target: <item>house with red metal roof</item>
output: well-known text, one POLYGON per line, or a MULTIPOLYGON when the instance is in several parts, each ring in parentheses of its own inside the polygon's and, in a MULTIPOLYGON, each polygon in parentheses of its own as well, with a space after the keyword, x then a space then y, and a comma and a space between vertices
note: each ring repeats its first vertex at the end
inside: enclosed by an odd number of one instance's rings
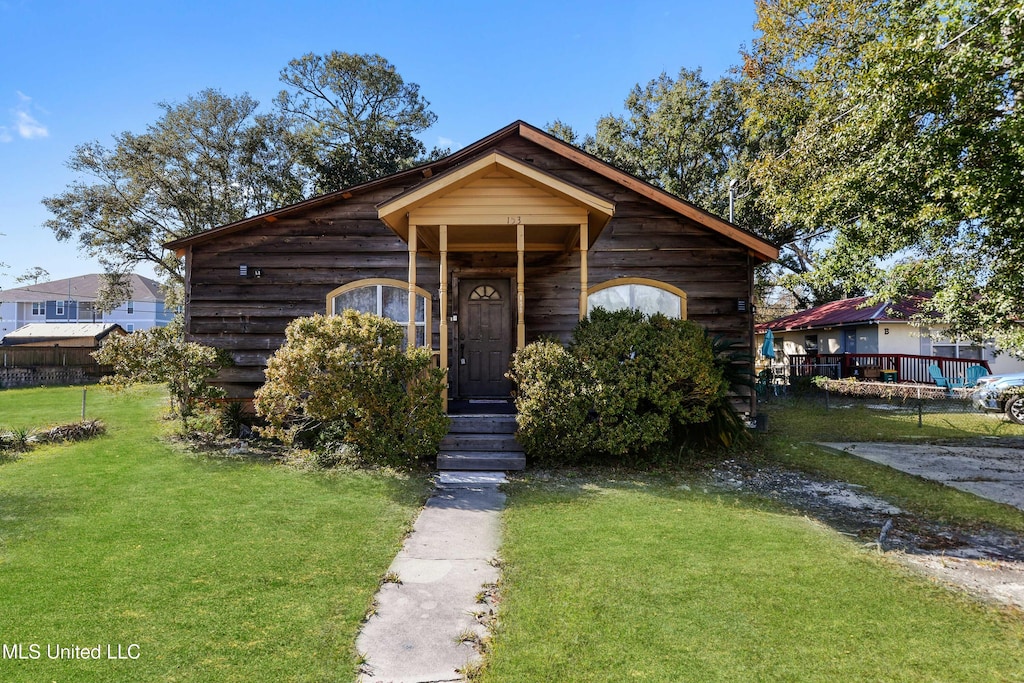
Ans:
MULTIPOLYGON (((950 366, 950 374, 957 374, 960 365, 979 364, 987 366, 994 375, 1024 371, 1024 362, 1009 355, 1001 353, 990 343, 980 345, 971 341, 944 337, 942 323, 921 323, 922 312, 927 320, 929 294, 922 294, 898 302, 870 303, 869 297, 857 297, 831 302, 759 324, 755 328, 759 349, 769 328, 773 331, 776 365, 802 363, 814 358, 816 363, 834 365, 841 376, 847 376, 841 365, 848 365, 851 358, 869 363, 874 355, 882 365, 887 365, 880 357, 916 357, 924 367, 933 362, 950 366)), ((907 376, 900 379, 915 380, 920 378, 907 376)))

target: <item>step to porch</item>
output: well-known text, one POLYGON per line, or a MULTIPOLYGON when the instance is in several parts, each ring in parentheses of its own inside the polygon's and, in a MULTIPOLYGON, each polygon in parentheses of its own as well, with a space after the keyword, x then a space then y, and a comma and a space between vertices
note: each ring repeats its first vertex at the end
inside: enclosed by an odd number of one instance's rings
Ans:
POLYGON ((517 424, 513 415, 452 415, 449 433, 442 439, 436 467, 440 471, 492 471, 521 470, 525 468, 525 455, 514 436, 517 424))

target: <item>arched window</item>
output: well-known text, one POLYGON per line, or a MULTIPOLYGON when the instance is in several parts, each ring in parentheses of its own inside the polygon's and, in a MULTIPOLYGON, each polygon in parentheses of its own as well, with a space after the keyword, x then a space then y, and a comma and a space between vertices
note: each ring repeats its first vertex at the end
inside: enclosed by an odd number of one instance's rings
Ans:
MULTIPOLYGON (((408 324, 408 283, 399 280, 380 278, 372 278, 349 283, 334 290, 327 295, 327 314, 338 314, 347 309, 351 309, 362 313, 369 312, 388 318, 404 326, 408 324)), ((432 305, 431 296, 424 288, 416 287, 415 323, 416 327, 416 346, 425 346, 430 341, 432 305)))
POLYGON ((587 300, 587 313, 598 307, 611 311, 627 308, 639 310, 646 314, 661 313, 668 317, 686 319, 686 294, 683 290, 668 284, 644 278, 618 278, 601 283, 589 289, 587 300))

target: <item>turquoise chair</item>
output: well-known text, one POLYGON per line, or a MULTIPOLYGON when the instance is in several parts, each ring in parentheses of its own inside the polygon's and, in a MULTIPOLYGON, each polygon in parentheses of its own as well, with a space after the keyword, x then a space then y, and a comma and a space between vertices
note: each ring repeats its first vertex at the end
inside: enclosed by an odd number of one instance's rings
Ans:
POLYGON ((960 388, 964 386, 963 382, 952 381, 948 379, 942 374, 941 370, 937 364, 932 364, 928 366, 929 374, 937 386, 951 390, 955 388, 960 388))
POLYGON ((978 380, 982 377, 989 375, 989 371, 980 365, 973 365, 968 367, 966 371, 965 382, 965 387, 973 387, 977 385, 978 380))

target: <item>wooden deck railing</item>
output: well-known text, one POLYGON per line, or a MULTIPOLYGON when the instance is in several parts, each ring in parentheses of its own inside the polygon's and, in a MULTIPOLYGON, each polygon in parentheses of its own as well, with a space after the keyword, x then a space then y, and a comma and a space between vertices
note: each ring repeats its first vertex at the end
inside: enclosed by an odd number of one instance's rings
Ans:
POLYGON ((895 371, 897 382, 934 383, 927 367, 934 364, 938 365, 944 377, 955 379, 964 378, 968 367, 979 364, 991 373, 988 362, 983 360, 904 354, 800 354, 787 356, 779 361, 773 362, 773 366, 790 376, 824 376, 834 379, 851 377, 866 378, 882 371, 895 371))

